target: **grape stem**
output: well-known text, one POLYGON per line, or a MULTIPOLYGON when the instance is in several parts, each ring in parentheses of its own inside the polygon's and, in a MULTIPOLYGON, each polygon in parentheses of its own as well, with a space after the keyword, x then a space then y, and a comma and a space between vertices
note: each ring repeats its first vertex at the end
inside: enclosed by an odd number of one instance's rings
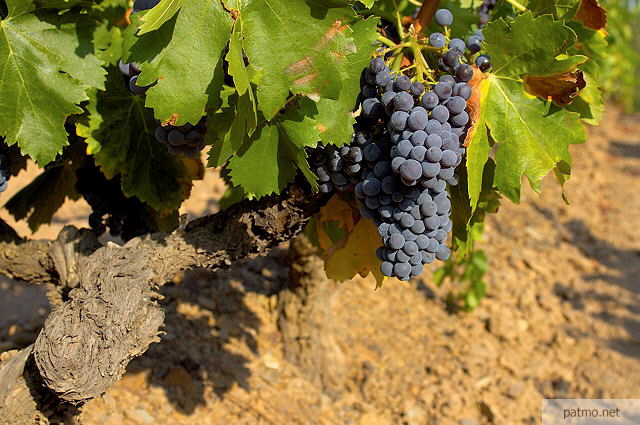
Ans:
POLYGON ((509 3, 514 7, 519 10, 523 12, 526 12, 528 9, 523 5, 516 0, 505 0, 509 3))
POLYGON ((394 48, 396 47, 396 43, 393 42, 393 41, 386 37, 380 34, 377 36, 377 40, 385 45, 390 48, 394 48))

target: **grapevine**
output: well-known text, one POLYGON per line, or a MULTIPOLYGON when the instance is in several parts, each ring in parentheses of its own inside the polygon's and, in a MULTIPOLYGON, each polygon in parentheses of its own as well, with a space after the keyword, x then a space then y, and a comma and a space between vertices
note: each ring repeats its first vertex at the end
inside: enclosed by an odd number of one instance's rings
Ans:
MULTIPOLYGON (((587 140, 585 124, 597 125, 603 114, 605 96, 627 97, 633 91, 634 50, 630 48, 631 26, 617 9, 607 27, 608 13, 598 1, 449 1, 445 3, 410 0, 259 0, 243 1, 175 0, 36 1, 0 0, 0 62, 4 71, 0 77, 0 191, 6 198, 9 177, 38 168, 38 174, 2 204, 15 220, 25 220, 34 233, 42 224, 57 224, 57 211, 68 199, 87 201, 89 231, 67 227, 49 242, 26 240, 4 224, 0 262, 9 277, 55 287, 57 306, 32 347, 19 355, 26 361, 1 376, 38 378, 34 385, 19 385, 54 396, 61 406, 77 405, 102 394, 118 380, 131 358, 144 352, 163 327, 163 308, 157 301, 158 289, 180 273, 196 268, 223 269, 242 259, 264 254, 304 233, 329 279, 343 282, 359 275, 379 287, 389 278, 439 282, 460 277, 467 287, 449 299, 462 301, 470 311, 488 291, 483 279, 488 259, 478 248, 487 215, 497 212, 502 202, 520 203, 523 183, 540 193, 544 177, 557 180, 568 203, 573 147, 587 140), (180 212, 208 167, 227 190, 218 213, 188 221, 180 212), (107 232, 125 245, 105 242, 107 232)), ((0 423, 6 411, 0 399, 0 423)))

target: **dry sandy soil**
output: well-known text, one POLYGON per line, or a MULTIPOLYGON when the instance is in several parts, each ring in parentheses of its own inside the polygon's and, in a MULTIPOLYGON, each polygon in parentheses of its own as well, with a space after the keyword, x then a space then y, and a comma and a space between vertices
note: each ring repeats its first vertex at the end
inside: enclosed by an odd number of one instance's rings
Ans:
MULTIPOLYGON (((591 129, 588 144, 574 147, 574 175, 566 187, 573 205, 563 205, 558 187, 550 178, 541 197, 526 189, 520 207, 506 201, 498 214, 489 218, 483 248, 490 259, 488 296, 473 313, 449 313, 444 299, 456 284, 435 288, 429 273, 407 284, 392 281, 376 292, 371 280, 361 279, 340 283, 325 279, 318 258, 282 247, 267 257, 238 264, 231 270, 215 274, 196 272, 162 289, 167 317, 162 342, 131 363, 124 378, 103 396, 90 402, 81 409, 85 425, 156 424, 293 424, 416 425, 539 424, 541 398, 640 398, 640 140, 639 117, 623 116, 613 110, 604 118, 605 127, 591 129), (295 296, 287 287, 302 284, 295 296)), ((0 281, 0 352, 31 343, 49 307, 41 289, 0 281)), ((216 210, 222 187, 214 171, 198 186, 186 209, 196 215, 216 210)), ((52 237, 64 223, 82 224, 89 208, 82 202, 64 205, 52 226, 43 227, 35 237, 52 237)), ((25 178, 12 180, 11 190, 16 191, 25 178)), ((24 223, 15 224, 21 234, 29 234, 24 223)))

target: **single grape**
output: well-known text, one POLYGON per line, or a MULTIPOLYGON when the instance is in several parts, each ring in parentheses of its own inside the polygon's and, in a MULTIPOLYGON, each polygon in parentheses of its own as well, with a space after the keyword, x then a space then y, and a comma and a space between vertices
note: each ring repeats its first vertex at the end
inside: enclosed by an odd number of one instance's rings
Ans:
POLYGON ((457 51, 458 50, 449 50, 443 54, 442 59, 443 63, 447 66, 451 68, 455 68, 459 63, 459 55, 457 51))
POLYGON ((389 124, 391 128, 397 131, 403 131, 405 128, 407 120, 409 116, 408 112, 402 111, 397 111, 393 113, 390 119, 389 124))
POLYGON ((413 146, 424 146, 426 141, 428 140, 428 136, 426 132, 422 130, 421 130, 414 132, 410 139, 411 142, 413 146))
POLYGON ((418 82, 414 82, 411 86, 410 88, 410 92, 413 96, 417 97, 421 96, 424 92, 425 91, 425 87, 422 83, 418 82))
POLYGON ((453 96, 447 100, 446 107, 451 114, 454 115, 458 114, 465 110, 466 106, 466 102, 464 98, 460 96, 453 96))
POLYGON ((185 135, 177 129, 173 129, 168 133, 167 140, 169 144, 175 147, 182 145, 185 141, 185 135))
MULTIPOLYGON (((469 121, 469 117, 465 110, 459 114, 455 115, 451 117, 451 123, 457 127, 461 127, 465 126, 468 122, 469 121)), ((456 129, 451 129, 454 130, 456 129)))
POLYGON ((380 193, 381 189, 380 181, 375 178, 369 178, 365 180, 364 179, 362 189, 366 196, 371 197, 378 195, 380 193))
POLYGON ((129 80, 129 89, 131 93, 135 95, 139 95, 143 94, 147 91, 147 87, 141 87, 137 85, 138 76, 136 75, 129 80))
POLYGON ((439 102, 439 97, 435 92, 431 91, 428 91, 430 92, 425 93, 421 101, 422 106, 427 109, 430 110, 437 106, 439 102))
POLYGON ((424 160, 427 150, 424 146, 416 146, 418 147, 413 147, 409 155, 410 159, 414 159, 420 162, 424 161, 424 160))
POLYGON ((438 162, 441 160, 442 156, 442 150, 438 148, 432 147, 427 150, 427 154, 426 155, 428 160, 432 162, 438 162))
POLYGON ((410 89, 411 87, 411 79, 408 77, 404 75, 400 75, 396 80, 394 83, 394 89, 398 91, 406 91, 410 89))
POLYGON ((481 50, 482 39, 476 35, 472 35, 467 39, 466 46, 468 50, 472 53, 476 53, 481 50))
POLYGON ((466 45, 464 41, 458 38, 454 38, 452 39, 451 39, 448 46, 450 50, 454 50, 458 52, 459 56, 464 54, 466 49, 466 45))
POLYGON ((398 154, 404 158, 408 157, 413 147, 412 143, 408 140, 402 140, 397 146, 398 154))
POLYGON ((431 34, 429 38, 429 44, 434 47, 439 48, 440 48, 444 47, 446 43, 446 39, 444 35, 438 32, 434 32, 436 33, 431 34))
POLYGON ((446 151, 443 151, 442 157, 440 161, 443 167, 452 167, 455 163, 457 159, 457 155, 454 151, 448 150, 444 150, 446 151))
POLYGON ((396 263, 393 267, 393 272, 394 276, 400 279, 407 279, 411 272, 411 265, 407 262, 403 262, 405 263, 396 263))
POLYGON ((396 110, 403 111, 407 112, 411 110, 414 104, 414 99, 409 93, 405 92, 399 92, 395 97, 393 103, 396 110))
POLYGON ((386 69, 386 64, 382 58, 373 58, 370 62, 369 68, 373 73, 377 73, 381 72, 386 69))
POLYGON ((427 124, 426 128, 425 129, 426 133, 430 135, 433 134, 439 134, 442 130, 442 125, 439 121, 435 119, 431 119, 427 124))
POLYGON ((459 64, 455 69, 455 75, 458 80, 462 82, 466 82, 470 81, 473 77, 473 69, 470 65, 466 64, 459 64))
POLYGON ((410 113, 407 123, 410 128, 415 131, 424 130, 428 122, 429 118, 427 113, 424 109, 420 108, 422 110, 417 110, 417 108, 410 113))
MULTIPOLYGON (((434 87, 434 91, 440 101, 444 100, 451 96, 452 92, 452 86, 445 82, 440 82, 434 87)), ((426 109, 434 109, 432 108, 436 106, 435 105, 432 107, 426 109)))
POLYGON ((389 107, 393 106, 393 101, 396 95, 396 93, 392 91, 390 91, 384 93, 381 98, 381 102, 384 107, 389 107))
POLYGON ((375 75, 375 84, 379 87, 386 87, 391 81, 391 77, 389 73, 385 70, 383 70, 383 71, 376 74, 375 75))
POLYGON ((478 68, 482 71, 484 72, 488 70, 491 66, 490 59, 488 55, 481 55, 476 58, 475 63, 478 68))
POLYGON ((446 122, 449 118, 450 113, 446 106, 442 105, 438 105, 432 110, 431 117, 441 123, 441 124, 446 122))
POLYGON ((382 107, 379 100, 376 98, 366 98, 362 104, 362 109, 363 115, 371 118, 375 118, 380 116, 382 107))
POLYGON ((447 9, 440 9, 435 12, 435 13, 434 17, 437 24, 441 26, 448 26, 452 24, 453 20, 453 14, 447 9))
MULTIPOLYGON (((440 164, 437 162, 423 162, 422 165, 422 173, 423 177, 428 178, 432 178, 437 176, 440 170, 440 164)), ((429 148, 432 149, 440 149, 438 148, 429 148)), ((427 158, 428 160, 428 157, 426 154, 427 158)))
POLYGON ((386 276, 391 277, 393 276, 393 263, 392 263, 388 261, 383 261, 380 267, 380 269, 381 273, 386 276))
POLYGON ((387 241, 387 244, 389 248, 398 250, 400 249, 404 246, 405 240, 405 239, 402 234, 398 233, 393 233, 395 234, 391 234, 387 241))
POLYGON ((422 174, 422 169, 421 164, 417 161, 413 159, 409 159, 401 165, 399 170, 400 174, 405 180, 412 181, 418 180, 422 174))

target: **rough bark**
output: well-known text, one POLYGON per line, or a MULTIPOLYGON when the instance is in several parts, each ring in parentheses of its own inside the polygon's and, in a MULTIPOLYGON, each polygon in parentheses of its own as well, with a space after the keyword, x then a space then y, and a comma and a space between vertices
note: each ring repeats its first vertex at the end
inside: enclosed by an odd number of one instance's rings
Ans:
MULTIPOLYGON (((298 186, 292 186, 282 194, 255 201, 243 201, 217 214, 196 220, 170 233, 160 233, 137 238, 121 247, 113 244, 98 248, 94 240, 88 233, 71 228, 65 229, 56 242, 26 242, 14 243, 4 247, 15 254, 0 256, 0 272, 30 282, 55 281, 68 290, 68 294, 61 292, 61 301, 66 301, 50 315, 34 345, 33 358, 45 385, 64 402, 79 403, 101 394, 120 378, 130 360, 145 351, 150 343, 156 340, 165 315, 156 302, 155 289, 169 280, 179 271, 202 267, 214 270, 227 267, 239 259, 266 254, 270 248, 297 235, 307 221, 327 200, 326 196, 307 193, 298 186)), ((9 410, 6 399, 0 405, 9 410)))
POLYGON ((318 256, 316 250, 305 236, 299 236, 291 246, 291 285, 279 294, 278 305, 278 326, 282 334, 286 359, 299 366, 313 383, 324 389, 330 394, 342 391, 347 380, 346 359, 335 338, 338 333, 332 328, 332 306, 335 293, 335 284, 325 276, 322 260, 318 256))

